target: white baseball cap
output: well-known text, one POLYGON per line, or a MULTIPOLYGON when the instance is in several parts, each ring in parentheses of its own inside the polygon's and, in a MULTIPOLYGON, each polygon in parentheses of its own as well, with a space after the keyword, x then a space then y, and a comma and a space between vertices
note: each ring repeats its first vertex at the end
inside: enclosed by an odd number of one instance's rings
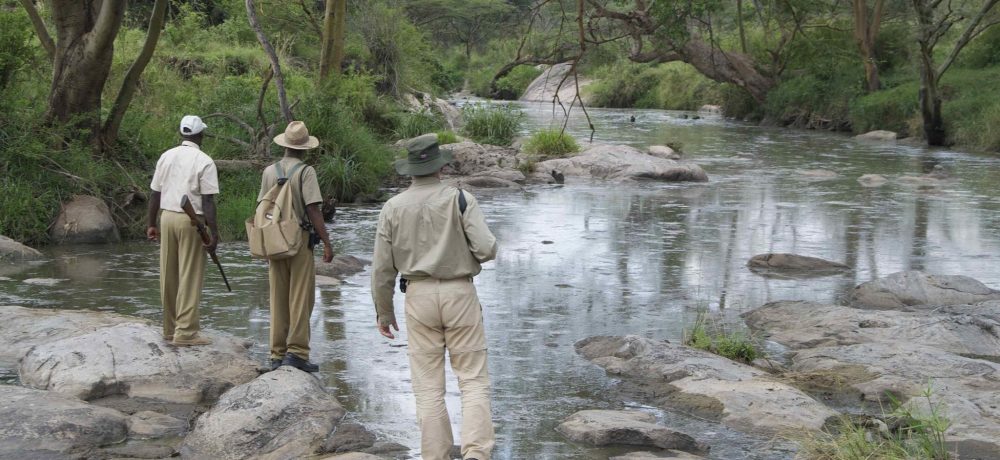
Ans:
POLYGON ((208 127, 206 126, 199 116, 192 115, 185 115, 180 122, 180 133, 184 135, 192 135, 200 133, 208 127))

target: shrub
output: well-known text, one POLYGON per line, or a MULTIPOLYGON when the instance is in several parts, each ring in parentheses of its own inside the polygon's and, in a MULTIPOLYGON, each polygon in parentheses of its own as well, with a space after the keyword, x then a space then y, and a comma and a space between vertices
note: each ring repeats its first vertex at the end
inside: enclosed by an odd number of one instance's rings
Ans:
POLYGON ((406 139, 437 131, 442 128, 443 124, 440 119, 428 110, 423 110, 415 112, 403 112, 398 114, 396 126, 393 132, 396 139, 406 139))
POLYGON ((588 100, 592 106, 615 108, 629 108, 636 107, 637 102, 641 99, 655 87, 657 82, 649 72, 652 66, 618 62, 609 66, 600 69, 595 73, 596 81, 587 87, 588 100))
POLYGON ((959 60, 962 65, 973 68, 984 68, 1000 64, 1000 27, 992 27, 984 32, 967 45, 960 56, 959 60))
POLYGON ((853 101, 850 111, 850 119, 853 130, 857 133, 862 133, 878 129, 888 130, 897 132, 902 137, 914 134, 909 132, 908 121, 919 114, 918 86, 915 81, 892 88, 880 91, 859 97, 853 101))
POLYGON ((511 106, 503 105, 476 104, 463 107, 463 115, 465 122, 464 133, 473 140, 479 143, 504 146, 510 145, 520 129, 523 117, 523 113, 511 106))
POLYGON ((717 354, 731 360, 749 363, 761 356, 752 340, 740 332, 727 333, 719 327, 710 325, 705 313, 700 313, 690 329, 685 329, 682 340, 685 345, 717 354))
POLYGON ((496 85, 496 93, 491 95, 496 98, 503 100, 515 100, 519 98, 533 81, 544 72, 532 66, 523 65, 514 68, 505 76, 497 80, 496 85))
POLYGON ((456 143, 458 142, 458 136, 452 131, 440 131, 436 133, 438 140, 439 145, 444 145, 456 143))
POLYGON ((221 193, 218 198, 217 213, 217 221, 221 239, 228 241, 246 239, 245 221, 255 210, 261 180, 259 171, 243 171, 235 172, 221 171, 219 175, 221 193))
POLYGON ((15 72, 27 63, 33 52, 29 44, 32 35, 29 22, 20 8, 9 12, 0 8, 0 91, 6 88, 13 78, 15 72))
POLYGON ((559 129, 543 129, 533 134, 526 143, 524 148, 527 153, 550 157, 563 157, 579 151, 580 147, 572 136, 568 135, 559 129))

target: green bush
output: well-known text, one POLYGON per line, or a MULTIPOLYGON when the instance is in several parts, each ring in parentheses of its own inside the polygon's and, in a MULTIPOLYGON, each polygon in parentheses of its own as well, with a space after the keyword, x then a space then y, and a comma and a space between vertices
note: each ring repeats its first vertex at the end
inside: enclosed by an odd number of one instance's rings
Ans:
POLYGON ((439 131, 436 133, 438 138, 438 144, 441 145, 453 144, 458 142, 458 137, 456 133, 450 130, 448 131, 439 131))
POLYGON ((609 66, 599 69, 595 74, 596 81, 587 87, 586 93, 591 105, 599 107, 620 108, 633 108, 642 99, 656 87, 657 81, 652 75, 654 72, 652 67, 648 65, 633 64, 619 61, 609 66))
POLYGON ((33 54, 33 50, 29 45, 32 35, 29 21, 22 10, 19 8, 11 11, 0 9, 0 91, 4 90, 12 80, 14 73, 27 63, 33 54))
POLYGON ((854 100, 850 109, 850 122, 855 133, 862 133, 879 129, 897 132, 903 137, 920 133, 910 133, 908 126, 910 120, 915 116, 919 116, 918 86, 915 81, 889 89, 861 96, 854 100))
POLYGON ((710 325, 707 316, 700 312, 695 322, 691 327, 684 330, 682 341, 685 345, 717 354, 731 360, 745 363, 749 363, 761 356, 752 340, 740 332, 727 333, 719 327, 710 325))
POLYGON ((442 121, 435 115, 427 110, 412 112, 402 112, 397 115, 397 121, 393 136, 397 139, 407 139, 440 130, 443 126, 442 121))
POLYGON ((243 171, 235 172, 223 171, 219 173, 220 191, 217 202, 217 220, 221 239, 225 241, 246 240, 245 220, 252 215, 255 210, 261 179, 260 171, 243 171))
POLYGON ((463 130, 466 136, 479 143, 504 146, 510 145, 520 129, 524 113, 513 107, 505 105, 476 104, 464 106, 463 112, 465 123, 463 130))
POLYGON ((496 93, 492 97, 503 100, 515 100, 519 98, 533 81, 544 72, 532 66, 522 65, 514 68, 505 76, 497 80, 496 85, 496 93))
POLYGON ((534 133, 525 144, 524 149, 527 153, 549 157, 563 157, 581 150, 579 146, 573 137, 565 133, 559 129, 544 129, 534 133))
POLYGON ((1000 27, 991 27, 969 43, 962 53, 959 58, 959 63, 963 66, 973 68, 986 68, 992 66, 1000 65, 1000 27))

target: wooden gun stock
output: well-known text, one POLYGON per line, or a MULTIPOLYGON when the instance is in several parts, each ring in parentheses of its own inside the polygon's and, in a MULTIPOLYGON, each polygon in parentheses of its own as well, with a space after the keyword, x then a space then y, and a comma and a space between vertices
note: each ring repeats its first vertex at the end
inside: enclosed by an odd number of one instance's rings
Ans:
MULTIPOLYGON (((205 226, 199 219, 187 195, 183 195, 181 202, 181 206, 184 212, 188 215, 192 222, 192 225, 196 226, 198 232, 204 244, 208 246, 211 242, 211 236, 205 226)), ((222 266, 214 250, 207 250, 210 257, 217 266, 229 292, 231 292, 231 288, 222 266)))

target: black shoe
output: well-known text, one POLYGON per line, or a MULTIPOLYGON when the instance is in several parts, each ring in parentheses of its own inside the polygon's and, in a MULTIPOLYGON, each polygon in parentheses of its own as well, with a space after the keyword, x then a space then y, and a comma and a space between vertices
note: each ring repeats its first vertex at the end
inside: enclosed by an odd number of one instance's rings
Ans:
POLYGON ((294 367, 303 371, 313 373, 319 371, 319 366, 299 357, 292 353, 287 353, 281 363, 282 366, 286 365, 294 367))
POLYGON ((280 359, 271 359, 270 362, 270 370, 273 371, 279 368, 282 364, 282 360, 280 359))

